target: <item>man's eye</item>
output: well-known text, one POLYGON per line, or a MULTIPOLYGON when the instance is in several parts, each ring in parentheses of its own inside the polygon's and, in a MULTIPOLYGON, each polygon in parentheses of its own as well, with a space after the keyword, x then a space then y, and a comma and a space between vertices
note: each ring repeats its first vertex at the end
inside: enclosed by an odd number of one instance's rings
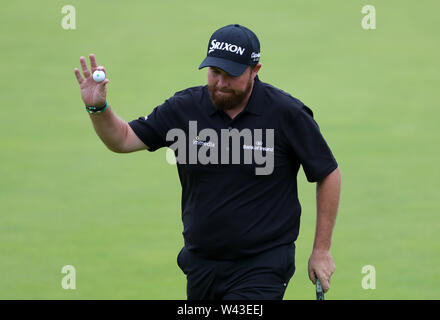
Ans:
POLYGON ((212 72, 216 74, 221 74, 221 70, 217 68, 212 68, 212 72))

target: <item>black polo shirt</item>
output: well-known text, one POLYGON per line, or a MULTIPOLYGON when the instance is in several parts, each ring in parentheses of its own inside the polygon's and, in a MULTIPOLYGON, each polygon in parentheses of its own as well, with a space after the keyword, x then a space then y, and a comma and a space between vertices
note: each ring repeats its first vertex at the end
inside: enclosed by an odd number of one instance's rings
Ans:
MULTIPOLYGON (((242 112, 233 119, 212 105, 207 86, 192 87, 179 92, 154 109, 148 116, 133 120, 129 124, 138 137, 153 151, 163 147, 171 147, 179 138, 167 142, 167 135, 173 128, 185 134, 186 156, 177 166, 182 189, 181 205, 182 209, 183 235, 186 248, 207 258, 226 260, 257 253, 284 244, 293 243, 297 238, 299 231, 301 208, 297 195, 297 174, 301 164, 309 182, 320 181, 337 168, 337 164, 313 117, 312 111, 300 101, 279 89, 260 81, 257 76, 248 104, 242 112), (254 136, 251 142, 240 139, 241 163, 233 163, 231 156, 228 163, 220 161, 222 152, 226 152, 219 140, 209 144, 210 139, 200 139, 197 134, 204 129, 214 129, 220 139, 222 131, 236 129, 241 132, 248 128, 254 136), (253 158, 251 163, 244 161, 244 151, 256 148, 264 148, 263 155, 273 151, 273 169, 269 174, 257 175, 255 169, 264 166, 253 158), (219 154, 217 162, 190 161, 188 154, 195 144, 197 149, 204 148, 219 154), (266 146, 269 129, 273 129, 273 146, 266 146), (258 128, 262 134, 255 137, 258 128), (198 126, 194 135, 194 124, 198 126)), ((174 152, 177 156, 184 150, 174 152)))

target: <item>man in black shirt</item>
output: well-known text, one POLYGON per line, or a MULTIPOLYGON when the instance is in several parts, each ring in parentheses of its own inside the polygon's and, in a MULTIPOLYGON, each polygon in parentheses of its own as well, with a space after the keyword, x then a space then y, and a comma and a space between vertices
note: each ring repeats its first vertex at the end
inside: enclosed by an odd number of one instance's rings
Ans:
MULTIPOLYGON (((184 245, 178 256, 178 264, 187 277, 187 299, 282 299, 287 285, 295 270, 295 242, 299 232, 301 208, 297 195, 297 174, 301 164, 309 182, 317 182, 317 221, 314 246, 308 265, 309 277, 314 284, 318 277, 326 293, 330 287, 330 279, 335 267, 330 251, 331 237, 337 213, 340 190, 340 174, 338 166, 313 117, 312 111, 300 101, 289 94, 259 80, 260 43, 254 33, 240 24, 222 27, 212 35, 208 45, 207 56, 198 69, 208 67, 208 84, 180 91, 153 110, 150 114, 127 123, 116 116, 106 101, 106 79, 100 83, 94 82, 83 57, 80 58, 84 79, 77 68, 75 73, 81 88, 81 94, 97 134, 111 151, 124 153, 147 149, 151 152, 166 146, 173 151, 182 187, 182 213, 184 245)), ((97 66, 94 55, 90 55, 92 71, 105 69, 97 66)))

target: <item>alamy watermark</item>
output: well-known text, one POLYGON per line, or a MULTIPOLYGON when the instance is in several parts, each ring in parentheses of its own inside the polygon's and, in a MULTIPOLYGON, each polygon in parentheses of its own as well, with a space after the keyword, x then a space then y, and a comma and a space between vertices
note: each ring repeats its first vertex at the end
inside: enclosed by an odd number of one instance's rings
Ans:
POLYGON ((376 29, 376 10, 374 6, 372 5, 366 5, 362 7, 361 13, 366 15, 362 18, 361 25, 364 30, 372 30, 376 29))
POLYGON ((166 136, 166 141, 173 142, 167 151, 166 158, 168 163, 173 164, 177 163, 182 164, 200 164, 204 165, 211 164, 255 164, 255 175, 269 175, 273 172, 274 166, 274 129, 252 129, 245 128, 240 131, 237 129, 220 129, 220 137, 215 129, 206 128, 198 132, 197 127, 197 121, 189 121, 188 137, 184 130, 177 128, 169 130, 166 136))
POLYGON ((67 274, 62 279, 61 283, 61 287, 66 290, 75 290, 76 288, 76 270, 74 266, 70 265, 64 265, 61 271, 62 274, 67 274))
POLYGON ((361 285, 364 290, 375 289, 376 289, 376 270, 374 266, 370 265, 364 265, 361 271, 363 275, 364 273, 365 275, 362 280, 361 285))
POLYGON ((61 21, 61 25, 64 30, 75 30, 76 28, 76 10, 74 6, 70 5, 66 5, 62 7, 61 12, 64 15, 61 21))

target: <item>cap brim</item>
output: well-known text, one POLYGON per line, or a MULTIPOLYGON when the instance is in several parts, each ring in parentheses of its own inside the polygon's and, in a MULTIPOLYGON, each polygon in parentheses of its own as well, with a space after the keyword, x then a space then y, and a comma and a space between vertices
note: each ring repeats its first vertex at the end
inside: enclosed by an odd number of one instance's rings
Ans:
POLYGON ((249 66, 225 59, 216 57, 209 57, 209 56, 204 59, 204 61, 200 64, 199 69, 201 69, 205 67, 216 67, 221 69, 227 73, 233 76, 240 76, 249 66))

